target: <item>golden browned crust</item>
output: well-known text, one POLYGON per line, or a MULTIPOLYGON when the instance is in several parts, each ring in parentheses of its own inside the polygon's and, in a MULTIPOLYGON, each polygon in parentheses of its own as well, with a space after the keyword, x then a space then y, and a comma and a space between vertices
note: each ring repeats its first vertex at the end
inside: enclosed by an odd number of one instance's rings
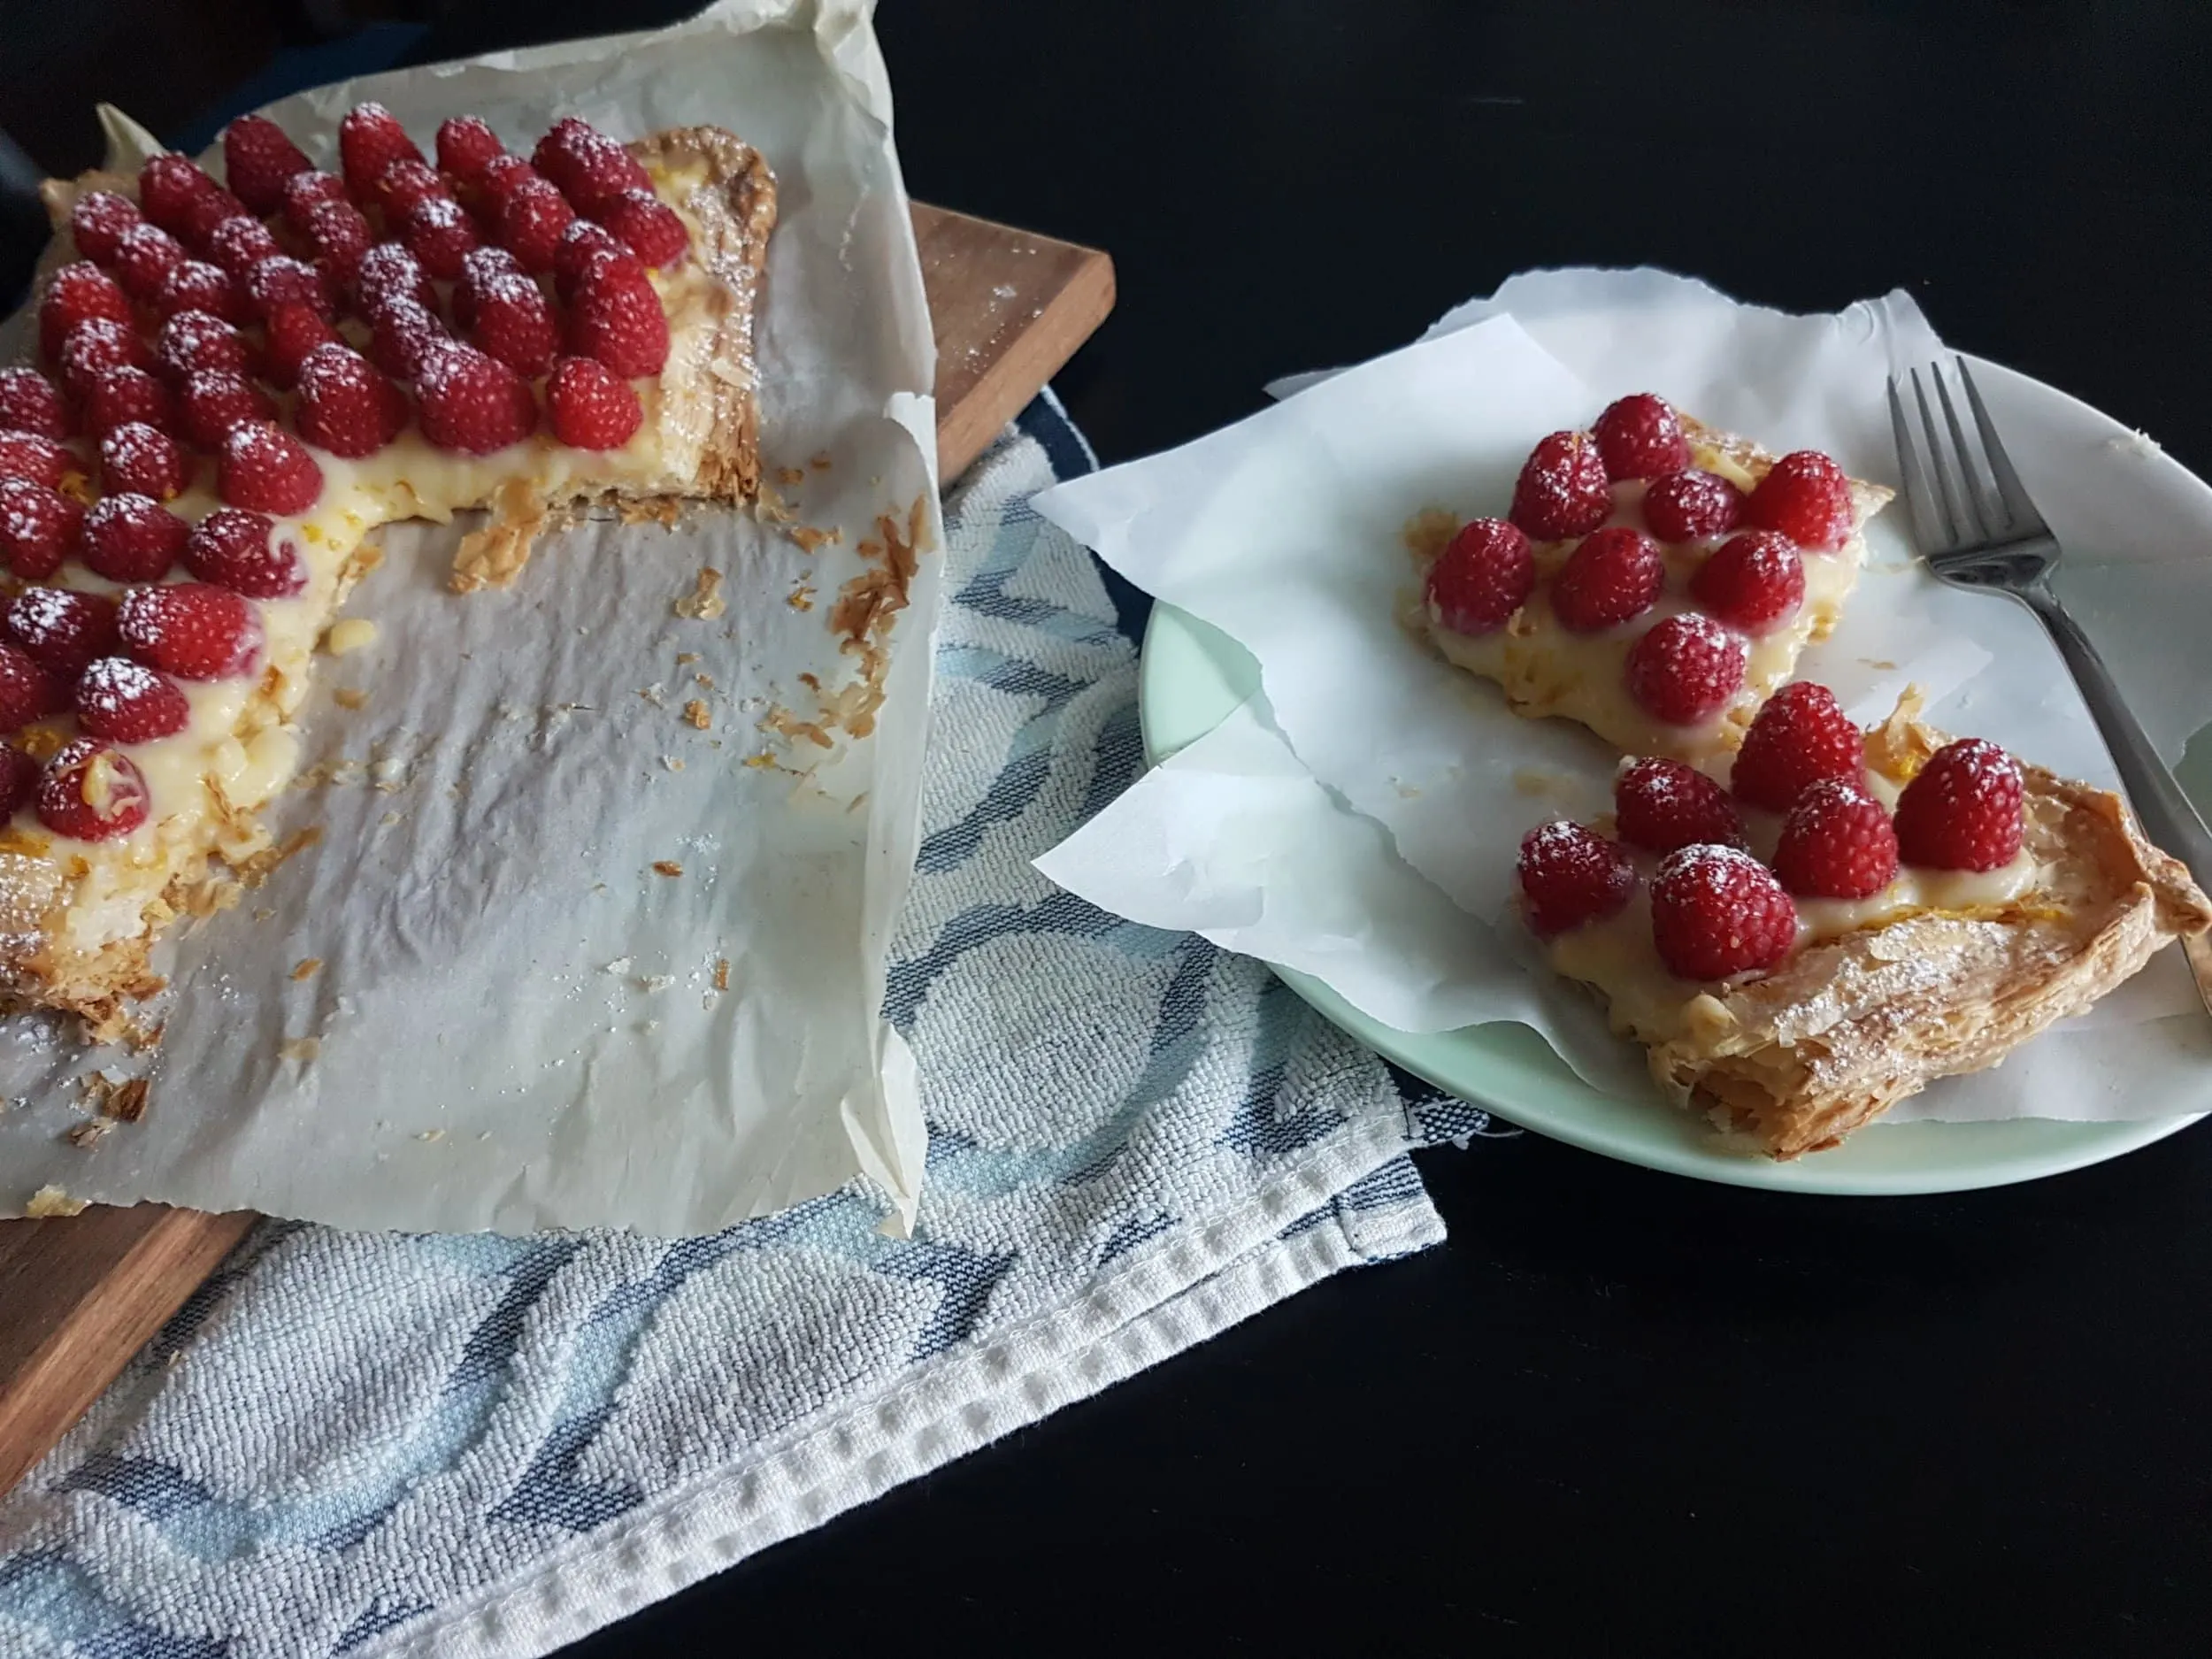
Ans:
MULTIPOLYGON (((1686 414, 1678 417, 1697 466, 1728 477, 1748 491, 1763 480, 1779 457, 1752 439, 1711 427, 1686 414)), ((1862 527, 1893 498, 1894 492, 1884 486, 1854 478, 1848 480, 1857 522, 1862 527)))

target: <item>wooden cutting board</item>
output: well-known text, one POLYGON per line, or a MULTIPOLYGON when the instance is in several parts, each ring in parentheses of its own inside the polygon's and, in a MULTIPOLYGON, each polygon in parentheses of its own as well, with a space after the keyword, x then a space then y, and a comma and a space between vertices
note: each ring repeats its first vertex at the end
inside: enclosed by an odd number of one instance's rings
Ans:
MULTIPOLYGON (((148 1204, 127 1209, 96 1207, 71 1217, 0 1221, 0 1492, 5 1492, 67 1430, 142 1344, 183 1304, 259 1217, 247 1213, 218 1216, 148 1204)), ((937 344, 938 440, 941 478, 956 478, 1095 330, 1114 304, 1114 269, 1102 252, 918 204, 912 216, 937 344)))

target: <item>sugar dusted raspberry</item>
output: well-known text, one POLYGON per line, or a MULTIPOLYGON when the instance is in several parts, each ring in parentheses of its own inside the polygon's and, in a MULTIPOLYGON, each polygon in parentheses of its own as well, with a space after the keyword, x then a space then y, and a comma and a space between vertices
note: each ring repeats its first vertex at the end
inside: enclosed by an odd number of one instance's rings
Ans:
POLYGON ((257 599, 285 598, 304 591, 308 574, 296 541, 265 514, 227 507, 217 509, 194 527, 182 556, 187 569, 196 580, 257 599))
POLYGON ((577 117, 565 118, 540 141, 532 158, 537 168, 584 212, 596 217, 602 206, 629 189, 650 189, 649 174, 621 145, 577 117))
POLYGON ((378 103, 365 102, 355 106, 341 121, 339 136, 342 168, 348 189, 357 202, 366 204, 373 200, 376 182, 393 162, 406 157, 420 161, 420 154, 392 112, 378 103))
POLYGON ((312 171, 295 175, 285 182, 283 200, 283 218, 295 233, 304 234, 308 215, 315 205, 325 201, 349 199, 344 182, 334 174, 312 171))
POLYGON ((0 746, 0 818, 11 818, 33 800, 42 772, 39 763, 22 749, 0 746))
POLYGON ((1614 796, 1617 827, 1623 841, 1656 853, 1670 853, 1682 847, 1702 842, 1742 847, 1747 844, 1739 816, 1725 790, 1712 779, 1684 763, 1662 757, 1643 757, 1626 762, 1615 778, 1614 796))
POLYGON ((1432 616, 1444 627, 1466 635, 1487 633, 1503 625, 1527 599, 1536 580, 1532 554, 1528 538, 1512 523, 1497 518, 1478 518, 1461 527, 1431 567, 1425 583, 1425 600, 1432 616))
POLYGON ((1847 477, 1832 459, 1818 451, 1796 451, 1779 458, 1753 492, 1745 508, 1744 518, 1751 526, 1779 532, 1809 550, 1832 550, 1840 547, 1853 531, 1853 509, 1847 477))
POLYGON ((1774 870, 1787 891, 1801 896, 1854 900, 1868 897, 1889 885, 1899 867, 1899 841, 1889 814, 1881 803, 1855 783, 1832 777, 1812 784, 1800 795, 1785 821, 1773 860, 1774 870))
POLYGON ((284 204, 286 184, 295 175, 312 170, 307 157, 275 123, 259 115, 246 115, 232 121, 223 134, 224 165, 228 185, 255 214, 275 213, 284 204))
POLYGON ((436 291, 426 269, 409 250, 399 243, 386 242, 371 249, 360 260, 356 280, 362 315, 373 325, 380 319, 386 306, 396 301, 410 301, 435 316, 438 309, 436 291))
POLYGON ((274 420, 277 411, 266 394, 244 376, 230 371, 205 370, 187 378, 179 397, 180 420, 186 436, 197 449, 218 451, 232 428, 244 420, 274 420))
POLYGON ((98 317, 78 325, 63 345, 59 355, 62 380, 73 397, 87 398, 98 377, 111 368, 120 366, 150 367, 152 357, 137 333, 129 325, 98 317))
POLYGON ((420 201, 435 197, 450 199, 450 189, 438 171, 419 158, 403 157, 392 163, 377 180, 377 201, 383 212, 385 225, 396 229, 420 201))
POLYGON ((559 238, 575 217, 574 210, 560 191, 546 180, 523 180, 508 191, 499 204, 495 223, 498 242, 514 254, 526 271, 534 273, 551 270, 559 238))
POLYGON ((457 326, 464 330, 472 327, 477 296, 500 282, 515 277, 528 280, 512 254, 497 245, 484 245, 464 257, 462 273, 453 291, 453 315, 457 326))
POLYGON ((71 210, 70 221, 72 234, 79 251, 87 258, 104 264, 114 257, 121 234, 142 219, 138 208, 125 196, 108 191, 92 191, 79 196, 71 210))
POLYGON ((334 319, 335 309, 328 282, 314 266, 282 255, 260 260, 248 271, 242 284, 248 312, 255 319, 266 322, 279 304, 299 303, 309 306, 327 322, 334 319))
POLYGON ((48 485, 21 478, 0 479, 0 558, 14 574, 27 580, 39 580, 52 574, 78 547, 85 511, 77 502, 48 485))
POLYGON ((133 319, 129 299, 113 278, 90 261, 80 261, 60 267, 50 280, 39 310, 41 349, 49 359, 58 359, 69 335, 85 322, 98 319, 111 320, 128 328, 133 319))
POLYGON ((470 334, 477 347, 511 367, 526 379, 534 379, 548 373, 559 344, 559 329, 541 288, 526 276, 511 275, 473 287, 473 319, 470 334))
POLYGON ((82 413, 87 431, 102 438, 119 426, 138 422, 167 433, 175 427, 175 413, 168 391, 157 378, 144 369, 127 365, 105 368, 94 376, 86 392, 82 413))
POLYGON ((69 435, 69 417, 59 389, 37 370, 26 366, 0 367, 0 430, 25 431, 58 440, 69 435))
POLYGON ((300 303, 283 303, 273 308, 267 324, 266 377, 280 389, 290 389, 296 383, 299 367, 307 354, 320 344, 342 342, 335 329, 310 306, 300 303))
POLYGON ((59 836, 93 841, 120 838, 138 827, 149 817, 150 799, 144 779, 134 764, 112 746, 96 738, 82 737, 67 743, 49 759, 32 800, 38 818, 46 829, 59 836))
POLYGON ((449 337, 434 315, 410 298, 394 298, 382 303, 372 332, 370 356, 378 369, 399 380, 412 382, 419 377, 424 360, 431 352, 449 342, 449 337))
POLYGON ((73 473, 81 478, 87 470, 84 461, 59 442, 38 434, 17 431, 0 431, 0 480, 23 479, 60 490, 73 473))
POLYGON ((192 471, 191 460, 173 436, 144 422, 130 422, 116 426, 100 440, 102 488, 110 492, 137 493, 161 502, 173 499, 189 485, 192 471))
POLYGON ((1611 511, 1611 496, 1605 468, 1596 442, 1589 433, 1565 431, 1548 434, 1536 445, 1517 480, 1510 517, 1533 541, 1549 541, 1586 534, 1601 525, 1611 511))
POLYGON ((156 313, 165 319, 186 311, 204 312, 234 323, 246 320, 243 302, 228 273, 214 264, 188 259, 177 265, 165 280, 152 303, 156 313))
POLYGON ((571 308, 569 348, 573 354, 595 358, 623 378, 633 379, 660 373, 671 344, 667 320, 658 296, 641 274, 634 281, 622 276, 616 263, 599 264, 588 276, 571 308))
POLYGON ((1952 742, 1938 751, 1903 789, 1894 823, 1902 861, 1919 867, 1981 872, 2001 868, 2019 855, 2024 837, 2024 781, 2017 764, 2001 746, 1985 740, 1970 739, 1952 742))
POLYGON ((643 413, 637 395, 628 383, 594 360, 572 357, 561 358, 553 368, 547 388, 548 416, 556 438, 565 445, 583 450, 603 451, 620 448, 634 437, 642 424, 643 413))
POLYGON ((1742 641, 1701 614, 1692 612, 1666 617, 1637 640, 1627 656, 1626 685, 1637 705, 1663 723, 1686 726, 1697 724, 1718 711, 1743 685, 1747 657, 1742 641))
POLYGON ((257 669, 261 652, 263 633, 254 606, 232 591, 204 583, 186 582, 129 588, 119 605, 119 634, 131 657, 183 680, 209 680, 245 676, 257 669))
POLYGON ((340 201, 319 204, 308 213, 306 236, 315 254, 315 263, 334 291, 343 294, 353 289, 360 264, 374 242, 373 232, 365 216, 350 202, 340 201))
POLYGON ((426 437, 437 448, 480 455, 492 452, 527 437, 536 426, 537 410, 530 388, 511 368, 472 347, 454 343, 430 353, 417 377, 420 424, 426 437))
POLYGON ((180 242, 156 224, 143 223, 127 229, 119 239, 113 264, 117 280, 128 296, 150 303, 155 299, 170 273, 189 256, 180 242))
POLYGON ((449 118, 440 126, 435 138, 439 168, 462 185, 476 184, 486 165, 503 152, 503 147, 488 123, 473 115, 449 118))
POLYGON ((490 159, 478 174, 475 184, 479 198, 477 205, 488 218, 495 219, 500 207, 512 191, 527 181, 544 177, 527 160, 518 155, 503 153, 490 159))
POLYGON ((140 210, 157 226, 173 234, 182 232, 191 204, 204 194, 217 188, 213 180, 186 156, 165 152, 150 158, 142 165, 138 178, 140 210))
POLYGON ((118 649, 117 603, 106 595, 51 587, 32 585, 9 603, 4 615, 8 634, 62 684, 71 683, 92 660, 118 649))
POLYGON ((610 260, 622 261, 622 280, 642 280, 645 274, 642 263, 611 231, 592 220, 578 219, 565 231, 556 250, 554 272, 557 295, 564 304, 572 303, 578 291, 601 264, 610 260))
POLYGON ((263 221, 248 215, 238 215, 222 222, 211 233, 206 243, 206 257, 234 278, 242 278, 260 260, 280 254, 283 249, 263 221))
POLYGON ((1709 981, 1775 967, 1788 953, 1795 942, 1796 909, 1775 876, 1749 855, 1732 847, 1697 843, 1679 849, 1664 858, 1650 886, 1654 944, 1668 972, 1686 979, 1709 981))
POLYGON ((406 216, 401 229, 403 242, 429 275, 443 281, 459 279, 465 257, 480 245, 480 239, 475 221, 465 209, 449 196, 429 196, 416 204, 406 216))
POLYGON ((1546 938, 1618 912, 1631 896, 1635 884, 1634 869, 1617 845, 1569 820, 1560 819, 1529 831, 1520 844, 1517 870, 1525 920, 1532 932, 1546 938))
POLYGON ((1644 518, 1651 531, 1662 542, 1677 543, 1725 535, 1740 522, 1747 497, 1731 480, 1712 472, 1688 468, 1655 478, 1647 485, 1643 503, 1644 518))
POLYGON ((202 312, 180 311, 164 324, 157 339, 154 354, 156 370, 173 385, 179 385, 196 373, 213 371, 242 375, 251 373, 253 355, 237 329, 219 318, 202 312))
POLYGON ((1731 787, 1739 800, 1775 811, 1786 811, 1809 785, 1826 778, 1857 782, 1864 777, 1864 740, 1826 687, 1807 680, 1784 686, 1758 710, 1734 762, 1731 787))
POLYGON ((320 495, 323 480, 319 467, 300 442, 271 423, 246 423, 234 428, 224 443, 217 491, 225 503, 286 517, 306 512, 320 495))
POLYGON ((1673 406, 1655 395, 1645 393, 1625 396, 1607 406, 1593 427, 1608 475, 1614 480, 1651 479, 1685 468, 1690 465, 1690 449, 1673 406))
POLYGON ((165 575, 183 552, 189 534, 189 526, 151 497, 133 492, 104 495, 86 514, 80 553, 84 563, 97 574, 119 582, 152 582, 165 575))
POLYGON ((1756 637, 1797 614, 1805 596, 1805 573, 1794 543, 1773 532, 1752 531, 1732 537, 1697 570, 1690 582, 1690 595, 1708 611, 1725 625, 1756 637))
POLYGON ((190 705, 181 687, 165 675, 127 657, 109 656, 90 663, 75 683, 73 700, 80 727, 90 736, 122 744, 143 743, 181 732, 189 722, 190 705))
POLYGON ((1549 599, 1562 626, 1573 633, 1594 633, 1629 621, 1650 608, 1659 592, 1666 572, 1656 544, 1643 533, 1628 526, 1612 525, 1592 533, 1571 553, 1553 580, 1549 599))
POLYGON ((319 346, 303 361, 298 378, 299 399, 296 419, 301 436, 340 457, 368 456, 389 443, 405 426, 410 410, 404 395, 362 356, 340 343, 319 346))
POLYGON ((12 732, 58 710, 63 701, 62 692, 48 672, 17 646, 0 641, 0 730, 12 732))
POLYGON ((624 192, 600 209, 599 219, 649 268, 664 268, 679 263, 688 250, 689 236, 679 215, 649 189, 634 189, 624 192))
POLYGON ((204 255, 210 250, 215 233, 232 219, 246 215, 245 204, 230 192, 217 186, 196 199, 190 207, 180 237, 188 248, 204 255))

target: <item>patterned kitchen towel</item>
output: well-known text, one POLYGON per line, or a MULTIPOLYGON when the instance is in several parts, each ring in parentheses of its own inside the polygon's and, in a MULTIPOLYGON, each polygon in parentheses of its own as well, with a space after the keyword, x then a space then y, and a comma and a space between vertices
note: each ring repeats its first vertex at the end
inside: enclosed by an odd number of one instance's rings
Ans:
POLYGON ((1141 769, 1133 649, 1089 557, 1026 505, 1056 473, 1095 465, 1056 403, 1040 401, 949 503, 947 593, 919 870, 895 951, 887 1003, 918 1060, 932 1141, 918 1236, 887 1240, 868 1195, 849 1190, 705 1238, 363 1235, 273 1222, 250 1240, 0 1509, 0 1652, 138 1658, 541 1654, 1193 1344, 1329 1273, 1426 1248, 1442 1236, 1407 1149, 1484 1132, 1483 1113, 1407 1086, 1248 961, 1108 916, 1050 887, 1030 865, 1141 769))

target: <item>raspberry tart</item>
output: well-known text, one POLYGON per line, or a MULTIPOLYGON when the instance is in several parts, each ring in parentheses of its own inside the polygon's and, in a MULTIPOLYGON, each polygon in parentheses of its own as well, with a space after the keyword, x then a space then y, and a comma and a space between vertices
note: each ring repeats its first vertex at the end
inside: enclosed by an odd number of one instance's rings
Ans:
POLYGON ((382 524, 485 508, 488 520, 460 542, 451 584, 460 591, 514 580, 539 532, 589 503, 661 518, 677 500, 750 502, 760 488, 753 342, 776 187, 759 153, 718 127, 673 129, 621 144, 572 118, 518 155, 473 117, 447 121, 426 150, 379 105, 348 113, 335 135, 339 173, 319 173, 293 139, 263 117, 241 118, 224 134, 220 181, 181 156, 157 155, 134 176, 102 173, 45 187, 57 232, 38 294, 38 360, 0 371, 0 557, 7 566, 1 637, 0 1000, 84 1015, 95 1036, 122 1030, 124 1002, 155 988, 147 951, 165 924, 220 902, 219 886, 274 857, 258 812, 296 769, 295 730, 319 638, 375 555, 364 540, 382 524))
POLYGON ((2137 972, 2168 941, 2212 927, 2212 906, 2178 863, 2147 843, 2118 796, 2024 764, 1984 740, 1953 741, 1919 723, 1912 693, 1884 725, 1862 733, 1847 724, 1823 687, 1799 683, 1762 709, 1724 786, 1714 777, 1663 757, 1624 762, 1617 778, 1615 815, 1588 827, 1563 820, 1532 830, 1521 849, 1520 911, 1555 970, 1596 992, 1615 1030, 1642 1043, 1662 1092, 1779 1159, 1827 1148, 1936 1078, 1984 1070, 2057 1021, 2080 1012, 2137 972))
POLYGON ((1864 526, 1893 492, 1846 476, 1832 460, 1812 450, 1776 457, 1749 440, 1708 429, 1653 395, 1634 395, 1608 406, 1589 431, 1553 433, 1536 445, 1518 477, 1509 516, 1456 526, 1426 514, 1409 532, 1425 582, 1416 624, 1453 664, 1498 683, 1518 714, 1576 719, 1623 752, 1700 759, 1732 749, 1763 701, 1790 677, 1803 646, 1831 633, 1865 561, 1864 526))

